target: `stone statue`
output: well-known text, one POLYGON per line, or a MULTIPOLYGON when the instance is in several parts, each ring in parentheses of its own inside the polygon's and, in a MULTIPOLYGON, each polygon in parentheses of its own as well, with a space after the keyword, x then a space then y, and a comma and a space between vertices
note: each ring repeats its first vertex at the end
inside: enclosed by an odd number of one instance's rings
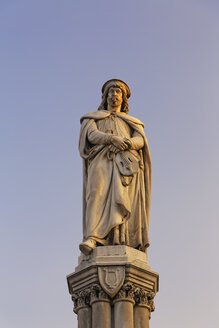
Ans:
POLYGON ((96 246, 107 245, 126 245, 145 252, 149 244, 149 232, 148 234, 151 193, 151 159, 147 140, 143 130, 144 125, 140 120, 128 115, 128 99, 131 94, 128 85, 124 82, 118 79, 113 79, 106 82, 102 88, 102 102, 97 111, 88 113, 81 118, 81 128, 79 144, 79 148, 80 154, 83 160, 83 241, 78 248, 86 255, 90 254, 96 246))

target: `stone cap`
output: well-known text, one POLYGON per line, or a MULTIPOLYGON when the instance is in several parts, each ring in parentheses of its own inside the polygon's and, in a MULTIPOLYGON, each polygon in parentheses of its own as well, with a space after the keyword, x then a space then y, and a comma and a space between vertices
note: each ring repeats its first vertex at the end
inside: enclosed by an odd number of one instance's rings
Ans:
POLYGON ((122 276, 121 283, 132 283, 136 288, 140 288, 149 293, 156 294, 159 288, 159 274, 151 270, 149 265, 147 263, 147 255, 140 251, 124 245, 119 245, 117 246, 104 246, 96 247, 90 255, 88 256, 83 255, 79 256, 79 265, 75 268, 75 272, 67 276, 68 287, 70 295, 89 289, 94 285, 102 283, 102 285, 109 284, 109 277, 115 277, 119 282, 122 276), (108 277, 106 283, 106 276, 108 277))
POLYGON ((91 254, 87 256, 83 254, 80 255, 78 259, 78 265, 75 269, 75 272, 77 272, 94 265, 127 265, 131 264, 146 270, 150 270, 150 266, 147 263, 147 257, 146 253, 124 245, 119 245, 115 246, 99 246, 94 249, 91 254))

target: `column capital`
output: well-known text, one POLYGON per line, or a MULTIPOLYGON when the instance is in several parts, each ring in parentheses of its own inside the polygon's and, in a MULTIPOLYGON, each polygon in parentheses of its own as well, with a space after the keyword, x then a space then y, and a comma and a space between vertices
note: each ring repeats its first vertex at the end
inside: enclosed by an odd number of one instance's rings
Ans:
POLYGON ((113 303, 124 301, 133 303, 134 305, 135 303, 135 288, 133 283, 126 282, 119 291, 114 298, 113 303))
POLYGON ((137 287, 134 292, 135 296, 135 304, 138 306, 149 308, 147 309, 151 312, 153 312, 155 310, 154 301, 155 293, 149 292, 146 290, 142 288, 137 287))
POLYGON ((90 288, 88 288, 83 290, 78 292, 79 293, 74 293, 72 296, 72 300, 74 304, 74 309, 73 309, 76 314, 77 314, 80 309, 84 308, 89 307, 90 303, 90 288))
POLYGON ((90 289, 91 290, 90 295, 90 305, 91 305, 96 302, 106 302, 110 303, 110 299, 109 297, 102 288, 99 284, 93 284, 90 289))

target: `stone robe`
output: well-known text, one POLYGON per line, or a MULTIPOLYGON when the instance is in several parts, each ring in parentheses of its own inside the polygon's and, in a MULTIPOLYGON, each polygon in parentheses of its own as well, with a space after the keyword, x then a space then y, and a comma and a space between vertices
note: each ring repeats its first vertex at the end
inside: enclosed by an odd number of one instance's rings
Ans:
POLYGON ((83 235, 84 241, 91 238, 103 245, 122 244, 145 251, 149 244, 149 232, 148 234, 149 223, 151 188, 151 163, 150 154, 146 137, 143 128, 144 126, 142 122, 122 112, 117 113, 104 110, 100 111, 89 113, 81 118, 81 128, 79 144, 79 148, 80 154, 83 159, 83 235), (131 147, 129 151, 139 160, 140 166, 138 172, 134 173, 133 177, 122 176, 115 160, 115 154, 110 151, 109 146, 110 135, 117 135, 121 137, 128 138, 131 142, 131 147), (124 186, 124 179, 126 183, 124 186))

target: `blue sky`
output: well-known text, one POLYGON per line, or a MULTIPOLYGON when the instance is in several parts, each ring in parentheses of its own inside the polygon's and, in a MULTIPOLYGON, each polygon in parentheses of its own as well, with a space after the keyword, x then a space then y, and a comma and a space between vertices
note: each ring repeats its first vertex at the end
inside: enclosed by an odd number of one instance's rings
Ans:
POLYGON ((218 261, 219 147, 219 94, 219 2, 211 0, 131 0, 90 1, 58 0, 1 0, 0 7, 0 106, 1 110, 0 131, 1 157, 0 161, 1 177, 0 201, 1 207, 0 234, 1 268, 0 325, 5 328, 76 327, 77 323, 68 291, 65 276, 74 271, 79 253, 78 246, 82 237, 82 165, 77 148, 80 127, 79 118, 87 112, 96 110, 100 103, 102 84, 108 79, 117 77, 129 83, 132 94, 130 101, 130 114, 144 121, 152 157, 152 204, 150 222, 151 246, 149 252, 149 263, 152 269, 160 273, 160 290, 155 299, 156 311, 152 314, 151 328, 161 327, 166 328, 217 327, 219 265, 218 261))

